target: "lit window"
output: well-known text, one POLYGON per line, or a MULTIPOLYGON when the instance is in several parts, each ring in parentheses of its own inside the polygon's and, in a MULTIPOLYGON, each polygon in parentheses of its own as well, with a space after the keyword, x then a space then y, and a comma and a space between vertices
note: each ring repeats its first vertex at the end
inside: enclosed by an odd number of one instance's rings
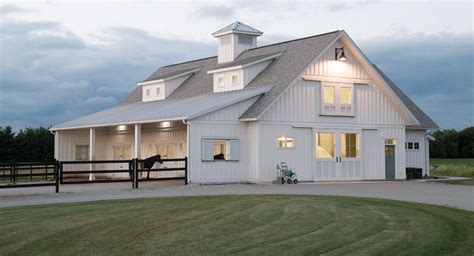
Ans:
POLYGON ((324 91, 323 89, 324 97, 324 104, 334 104, 335 102, 335 87, 331 86, 324 86, 324 91))
POLYGON ((352 104, 352 88, 350 87, 341 87, 340 90, 340 104, 348 104, 348 105, 352 104))
POLYGON ((85 161, 90 160, 89 157, 89 145, 76 145, 75 148, 75 160, 80 161, 85 161))
POLYGON ((413 149, 413 142, 408 142, 408 149, 413 149))
POLYGON ((160 95, 161 91, 161 87, 157 87, 156 90, 156 94, 157 96, 160 95))
POLYGON ((419 148, 419 144, 420 143, 416 142, 414 144, 414 149, 418 150, 419 148))
POLYGON ((353 84, 330 84, 326 85, 323 81, 321 88, 322 88, 321 95, 322 95, 321 104, 321 114, 325 115, 342 116, 354 116, 354 99, 353 84))
POLYGON ((277 139, 277 147, 280 148, 294 148, 294 138, 290 137, 280 137, 278 138, 277 139))
POLYGON ((335 154, 335 134, 333 133, 317 133, 317 144, 316 157, 319 158, 333 158, 335 154))
POLYGON ((394 139, 385 139, 385 145, 396 145, 396 140, 394 139))
POLYGON ((341 149, 342 157, 349 158, 358 158, 359 156, 359 134, 355 133, 344 133, 342 134, 341 135, 341 149))

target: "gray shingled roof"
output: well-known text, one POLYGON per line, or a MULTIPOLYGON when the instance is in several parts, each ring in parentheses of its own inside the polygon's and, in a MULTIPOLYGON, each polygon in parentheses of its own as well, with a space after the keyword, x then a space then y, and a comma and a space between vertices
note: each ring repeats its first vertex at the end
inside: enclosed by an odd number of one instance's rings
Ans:
POLYGON ((392 80, 375 65, 373 63, 373 66, 399 98, 406 106, 419 122, 421 124, 418 126, 409 126, 414 128, 433 129, 437 129, 439 128, 437 124, 425 113, 398 87, 392 80))
MULTIPOLYGON (((170 99, 176 99, 190 97, 203 94, 211 93, 213 89, 212 75, 207 74, 207 71, 219 68, 241 65, 245 63, 279 53, 283 53, 276 59, 252 81, 244 90, 265 85, 273 85, 272 89, 266 93, 247 110, 241 117, 241 119, 257 119, 299 74, 308 65, 330 44, 339 36, 342 31, 336 31, 328 33, 284 42, 250 49, 241 53, 235 61, 222 64, 217 64, 217 56, 162 67, 152 74, 155 77, 164 77, 187 70, 195 69, 196 68, 202 68, 187 80, 168 97, 170 99)), ((421 125, 417 128, 437 128, 438 126, 384 74, 376 67, 381 75, 396 94, 419 121, 421 125)), ((119 102, 119 105, 128 104, 142 101, 142 97, 141 86, 138 86, 127 96, 123 100, 119 102)))
POLYGON ((256 29, 252 27, 238 21, 236 21, 229 25, 228 25, 221 29, 211 34, 213 35, 217 35, 229 32, 234 32, 238 33, 239 32, 249 34, 253 34, 258 36, 263 34, 263 32, 256 29))
POLYGON ((242 90, 219 93, 210 93, 197 96, 177 99, 169 99, 147 102, 138 102, 130 104, 119 105, 85 116, 52 127, 51 130, 72 129, 78 128, 106 126, 126 124, 154 122, 162 121, 177 120, 192 119, 236 103, 255 97, 264 93, 269 90, 271 86, 263 86, 246 90, 242 90))
POLYGON ((237 60, 229 62, 219 64, 214 68, 217 69, 221 69, 230 67, 243 65, 247 64, 263 59, 273 56, 275 56, 275 58, 281 55, 284 52, 275 52, 277 53, 272 53, 255 56, 250 57, 246 58, 238 58, 237 60))
MULTIPOLYGON (((273 85, 273 88, 263 96, 242 115, 243 119, 257 118, 273 101, 298 75, 301 71, 339 35, 343 31, 336 31, 328 33, 284 42, 265 46, 258 47, 247 50, 240 54, 236 60, 225 64, 226 66, 239 65, 242 60, 257 59, 279 53, 283 54, 277 58, 273 62, 252 81, 247 86, 244 90, 265 85, 273 85)), ((212 75, 207 74, 207 71, 222 67, 217 64, 217 57, 207 58, 161 67, 153 74, 156 76, 164 76, 174 72, 201 67, 201 69, 188 79, 171 94, 168 98, 172 99, 190 97, 197 95, 209 93, 213 92, 213 86, 212 75)), ((119 103, 119 105, 142 101, 141 85, 137 87, 119 103)))
POLYGON ((188 69, 181 70, 177 70, 174 72, 170 72, 165 74, 159 75, 161 74, 155 74, 158 72, 156 72, 151 75, 146 79, 143 81, 142 82, 152 81, 155 80, 164 79, 178 75, 184 73, 197 69, 195 68, 190 68, 188 69))

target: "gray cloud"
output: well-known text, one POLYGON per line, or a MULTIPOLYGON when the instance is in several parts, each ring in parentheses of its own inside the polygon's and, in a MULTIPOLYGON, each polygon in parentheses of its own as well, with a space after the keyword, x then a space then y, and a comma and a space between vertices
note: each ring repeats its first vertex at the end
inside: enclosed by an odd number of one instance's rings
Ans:
POLYGON ((208 6, 202 7, 193 12, 193 16, 196 18, 213 18, 219 20, 227 20, 235 15, 235 9, 231 6, 219 5, 215 5, 217 6, 208 6))
POLYGON ((359 42, 362 49, 374 63, 381 67, 405 92, 443 128, 455 128, 459 129, 474 125, 474 98, 474 79, 473 75, 474 65, 474 51, 472 47, 472 35, 468 34, 447 34, 427 35, 419 34, 406 38, 397 39, 391 38, 380 38, 359 42))
POLYGON ((119 27, 105 29, 95 36, 99 44, 89 44, 56 22, 35 22, 6 20, 2 25, 2 36, 0 40, 2 55, 0 66, 0 126, 10 125, 17 129, 27 126, 48 126, 69 120, 113 105, 135 87, 137 82, 144 79, 160 66, 186 60, 213 55, 215 51, 214 45, 180 40, 167 39, 154 36, 137 29, 119 27))

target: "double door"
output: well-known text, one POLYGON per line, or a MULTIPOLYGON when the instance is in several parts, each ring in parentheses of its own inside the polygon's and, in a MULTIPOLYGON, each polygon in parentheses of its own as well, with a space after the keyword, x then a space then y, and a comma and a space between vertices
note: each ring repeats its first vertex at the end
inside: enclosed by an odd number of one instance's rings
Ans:
POLYGON ((363 179, 361 172, 361 130, 322 129, 315 129, 315 151, 316 159, 314 180, 318 181, 337 180, 359 180, 363 179))

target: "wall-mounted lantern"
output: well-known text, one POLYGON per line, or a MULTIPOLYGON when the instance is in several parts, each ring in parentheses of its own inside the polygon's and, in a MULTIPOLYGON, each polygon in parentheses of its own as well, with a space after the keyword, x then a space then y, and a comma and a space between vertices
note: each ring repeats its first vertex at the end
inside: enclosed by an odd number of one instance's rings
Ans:
POLYGON ((344 47, 339 47, 341 48, 335 48, 335 60, 337 60, 346 61, 347 59, 344 52, 344 47))

